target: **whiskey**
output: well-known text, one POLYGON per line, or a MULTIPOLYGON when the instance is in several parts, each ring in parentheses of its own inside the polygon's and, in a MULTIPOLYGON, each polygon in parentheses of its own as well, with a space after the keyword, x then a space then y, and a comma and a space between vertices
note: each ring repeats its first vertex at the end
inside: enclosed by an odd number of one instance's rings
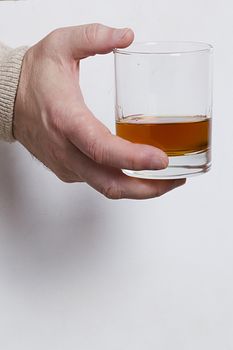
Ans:
POLYGON ((201 116, 173 117, 141 116, 130 116, 116 122, 116 134, 121 137, 132 142, 151 145, 161 149, 169 156, 180 156, 187 155, 191 153, 198 153, 205 152, 210 148, 211 128, 211 118, 207 116, 201 116))

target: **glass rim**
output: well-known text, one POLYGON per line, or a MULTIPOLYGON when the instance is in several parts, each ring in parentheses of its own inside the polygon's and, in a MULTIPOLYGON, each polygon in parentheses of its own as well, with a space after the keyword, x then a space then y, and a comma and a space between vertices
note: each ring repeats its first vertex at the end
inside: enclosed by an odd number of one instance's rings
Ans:
POLYGON ((207 52, 213 52, 213 47, 211 44, 203 42, 193 41, 148 41, 142 42, 134 42, 126 48, 115 48, 113 51, 114 54, 133 55, 176 55, 191 54, 207 52), (155 47, 162 46, 174 46, 174 51, 173 49, 159 50, 155 51, 155 47), (175 49, 176 47, 184 45, 184 49, 175 49), (137 47, 145 48, 143 49, 137 49, 137 47))

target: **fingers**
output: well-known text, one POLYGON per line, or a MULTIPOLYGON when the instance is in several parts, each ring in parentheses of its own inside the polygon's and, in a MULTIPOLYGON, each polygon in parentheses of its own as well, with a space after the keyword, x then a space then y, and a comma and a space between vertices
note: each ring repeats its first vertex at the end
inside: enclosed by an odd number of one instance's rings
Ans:
POLYGON ((167 168, 168 163, 168 157, 164 152, 152 146, 147 145, 135 144, 116 136, 112 135, 107 128, 88 111, 86 110, 82 114, 71 118, 67 123, 66 127, 67 131, 66 135, 71 142, 87 156, 96 162, 96 163, 120 169, 142 170, 146 169, 150 170, 167 168))
POLYGON ((102 24, 95 23, 93 24, 83 25, 74 27, 62 28, 63 34, 66 40, 64 40, 65 49, 69 51, 72 57, 77 60, 90 56, 97 54, 105 54, 111 52, 115 48, 123 48, 129 46, 132 42, 134 38, 134 34, 132 30, 128 28, 120 29, 113 28, 102 25, 102 24))
POLYGON ((80 152, 75 149, 72 153, 69 154, 70 167, 72 168, 72 172, 78 173, 80 177, 92 187, 110 199, 119 199, 123 198, 134 199, 146 199, 160 196, 173 189, 184 184, 186 179, 178 180, 145 180, 129 177, 123 174, 120 170, 105 166, 101 166, 90 159, 80 152))

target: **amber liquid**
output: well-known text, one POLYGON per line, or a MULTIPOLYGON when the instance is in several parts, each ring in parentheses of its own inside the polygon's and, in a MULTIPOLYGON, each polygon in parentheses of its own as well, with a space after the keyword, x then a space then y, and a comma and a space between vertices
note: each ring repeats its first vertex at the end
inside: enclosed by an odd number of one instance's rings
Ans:
POLYGON ((154 146, 161 149, 166 152, 168 156, 180 156, 187 155, 191 153, 196 153, 205 152, 210 148, 211 126, 211 118, 206 116, 178 117, 137 116, 130 116, 128 117, 116 122, 116 134, 121 137, 134 143, 147 144, 154 146))

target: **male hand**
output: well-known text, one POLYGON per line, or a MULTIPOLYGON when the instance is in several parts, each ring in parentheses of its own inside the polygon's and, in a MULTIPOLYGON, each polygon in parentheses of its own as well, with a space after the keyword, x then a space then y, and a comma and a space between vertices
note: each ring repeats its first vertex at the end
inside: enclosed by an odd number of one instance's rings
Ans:
POLYGON ((123 48, 128 46, 133 40, 134 35, 131 29, 116 29, 97 24, 57 29, 28 50, 24 58, 16 100, 13 132, 16 139, 20 142, 38 159, 58 176, 63 182, 77 182, 84 181, 107 197, 113 199, 125 198, 142 199, 156 197, 174 188, 183 184, 185 180, 160 181, 131 178, 123 174, 120 169, 131 169, 135 170, 152 169, 164 169, 168 164, 168 159, 165 153, 158 149, 147 145, 134 144, 111 134, 109 130, 95 117, 85 104, 79 84, 79 68, 80 60, 96 54, 107 54, 115 48, 123 48))

